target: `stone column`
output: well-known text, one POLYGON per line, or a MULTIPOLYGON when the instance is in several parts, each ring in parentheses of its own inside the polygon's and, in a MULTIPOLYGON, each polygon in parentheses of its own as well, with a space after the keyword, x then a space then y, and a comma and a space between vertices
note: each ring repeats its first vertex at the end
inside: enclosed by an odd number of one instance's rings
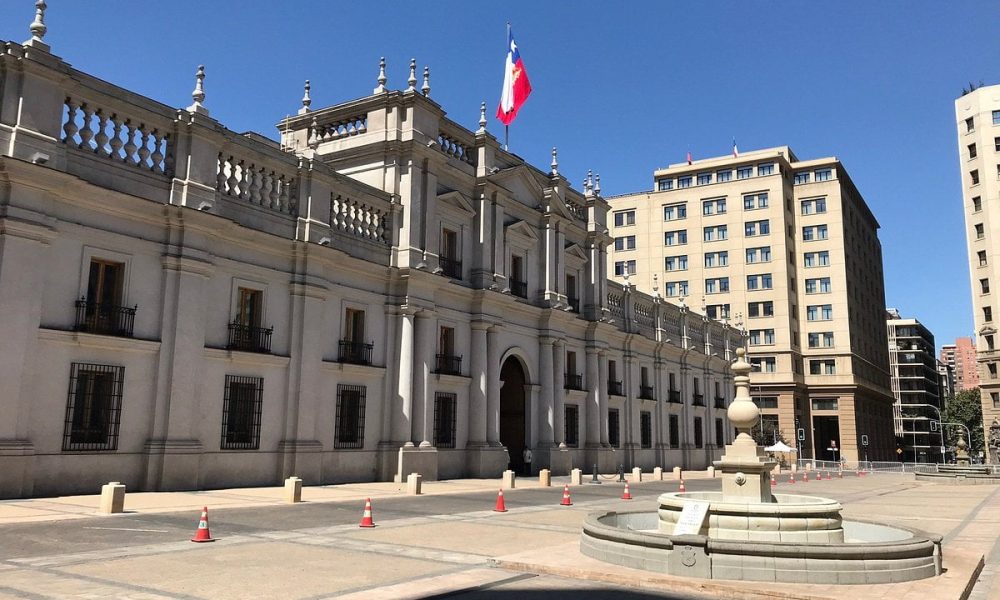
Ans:
MULTIPOLYGON (((553 367, 551 377, 553 385, 554 436, 554 442, 561 447, 565 447, 566 434, 565 429, 565 342, 561 340, 556 340, 553 345, 553 367)), ((543 370, 542 377, 548 376, 543 370)))
POLYGON ((500 400, 500 352, 497 326, 492 326, 488 329, 487 337, 487 440, 491 446, 500 446, 499 434, 500 400))
POLYGON ((399 374, 397 383, 399 406, 399 417, 393 424, 393 439, 404 442, 404 446, 413 446, 412 428, 413 418, 413 384, 414 356, 414 324, 415 312, 410 308, 403 308, 400 313, 398 326, 399 336, 398 368, 399 374))
POLYGON ((471 324, 471 352, 470 375, 471 379, 469 405, 469 423, 468 446, 472 447, 487 445, 487 420, 488 368, 487 330, 490 324, 482 321, 476 321, 471 324))
POLYGON ((414 399, 414 417, 413 440, 419 439, 421 448, 431 447, 433 436, 433 396, 430 376, 435 355, 436 339, 435 330, 436 320, 432 311, 421 310, 417 315, 416 332, 416 347, 420 349, 414 363, 415 374, 414 399))
POLYGON ((538 424, 538 442, 541 447, 550 447, 554 442, 555 421, 554 406, 554 377, 549 375, 553 368, 553 338, 543 335, 539 340, 539 356, 540 406, 539 414, 536 420, 538 424))
POLYGON ((598 353, 599 364, 598 371, 599 375, 598 394, 598 419, 600 434, 600 442, 603 447, 609 447, 608 414, 608 359, 606 351, 598 353))
POLYGON ((585 405, 586 431, 586 446, 596 446, 600 444, 601 438, 600 416, 601 404, 601 378, 597 347, 587 347, 586 352, 586 375, 587 401, 585 405))

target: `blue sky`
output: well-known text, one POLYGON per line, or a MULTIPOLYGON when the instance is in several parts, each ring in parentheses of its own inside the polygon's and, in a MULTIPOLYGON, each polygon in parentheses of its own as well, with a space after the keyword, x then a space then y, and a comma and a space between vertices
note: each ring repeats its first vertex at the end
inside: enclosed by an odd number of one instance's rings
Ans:
MULTIPOLYGON (((802 158, 840 157, 881 224, 887 303, 922 321, 936 334, 938 345, 972 332, 972 320, 953 102, 968 81, 1000 83, 1000 39, 995 30, 1000 4, 993 2, 888 1, 872 2, 427 2, 423 3, 175 1, 163 2, 50 0, 46 21, 53 52, 84 71, 174 106, 189 105, 196 65, 207 65, 206 102, 213 116, 232 129, 275 134, 274 123, 299 107, 303 79, 312 79, 314 108, 366 95, 374 88, 379 56, 387 57, 390 88, 404 88, 409 58, 431 67, 432 96, 457 121, 475 129, 480 101, 486 100, 492 114, 499 98, 507 21, 511 21, 534 92, 511 128, 511 149, 538 166, 548 165, 551 146, 559 146, 560 170, 578 185, 589 167, 600 173, 605 195, 651 188, 654 168, 683 160, 689 149, 695 158, 728 154, 734 135, 742 151, 787 144, 802 158)), ((23 41, 34 12, 31 0, 0 2, 0 39, 23 41)), ((502 136, 501 126, 491 118, 490 129, 502 136)))

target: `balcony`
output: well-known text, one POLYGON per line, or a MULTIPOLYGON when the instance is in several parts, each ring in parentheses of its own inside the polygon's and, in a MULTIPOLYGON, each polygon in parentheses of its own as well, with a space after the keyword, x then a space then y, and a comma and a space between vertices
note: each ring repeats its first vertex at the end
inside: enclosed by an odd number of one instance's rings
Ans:
POLYGON ((679 390, 671 389, 668 394, 668 403, 681 404, 680 392, 679 390))
POLYGON ((621 380, 616 381, 610 380, 608 382, 607 391, 609 395, 623 396, 623 384, 621 380))
POLYGON ((564 388, 570 390, 583 390, 583 386, 582 375, 578 374, 572 374, 568 373, 564 375, 564 388))
POLYGON ((653 386, 641 385, 639 398, 646 400, 655 400, 655 391, 653 386))
POLYGON ((516 296, 527 299, 527 282, 519 281, 511 279, 509 282, 511 293, 516 296))
POLYGON ((461 370, 462 356, 458 356, 447 354, 436 354, 436 368, 435 372, 439 374, 450 375, 461 375, 461 370))
POLYGON ((338 362, 361 365, 371 365, 372 361, 373 343, 369 343, 357 342, 349 340, 340 340, 338 362))
POLYGON ((714 399, 714 408, 718 408, 722 409, 726 408, 725 398, 716 396, 714 399))
POLYGON ((122 307, 87 301, 84 297, 76 302, 76 320, 74 326, 75 331, 129 338, 133 337, 134 319, 137 307, 122 307))
POLYGON ((446 276, 455 279, 462 280, 462 261, 457 259, 441 256, 439 259, 439 263, 442 273, 446 276))
POLYGON ((568 297, 567 302, 570 308, 573 312, 580 313, 580 302, 579 298, 573 297, 568 297))
POLYGON ((705 406, 704 398, 703 394, 697 393, 692 394, 692 406, 705 406))
POLYGON ((228 325, 229 333, 229 337, 227 349, 247 352, 264 353, 270 353, 271 337, 274 328, 265 328, 253 326, 233 322, 228 325))

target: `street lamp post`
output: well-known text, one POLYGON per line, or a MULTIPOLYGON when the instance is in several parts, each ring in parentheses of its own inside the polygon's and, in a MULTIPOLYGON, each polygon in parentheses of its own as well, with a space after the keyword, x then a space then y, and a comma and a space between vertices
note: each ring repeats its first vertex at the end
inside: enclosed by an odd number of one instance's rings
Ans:
MULTIPOLYGON (((941 448, 945 448, 945 443, 943 433, 943 424, 941 412, 938 408, 932 404, 926 403, 908 403, 906 404, 902 404, 901 407, 926 407, 932 409, 937 413, 938 431, 940 439, 941 448)), ((916 463, 916 430, 912 432, 914 440, 913 447, 914 445, 914 460, 916 463)), ((941 461, 944 461, 944 457, 942 453, 941 461)), ((970 438, 970 444, 971 442, 971 436, 970 438)))

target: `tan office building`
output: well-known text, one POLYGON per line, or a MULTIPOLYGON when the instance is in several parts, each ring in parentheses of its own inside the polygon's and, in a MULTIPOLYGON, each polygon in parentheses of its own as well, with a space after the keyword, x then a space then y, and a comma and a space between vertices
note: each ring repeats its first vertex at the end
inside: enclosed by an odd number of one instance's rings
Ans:
MULTIPOLYGON (((999 354, 997 330, 993 312, 997 307, 996 296, 1000 282, 995 271, 1000 261, 1000 214, 996 207, 1000 197, 1000 85, 979 87, 955 100, 956 123, 970 272, 976 350, 984 421, 987 429, 995 417, 1000 419, 1000 380, 997 375, 999 354)), ((967 383, 961 389, 969 388, 967 383)))
POLYGON ((837 158, 799 161, 788 147, 779 147, 679 164, 655 172, 653 191, 611 197, 610 229, 615 242, 608 254, 609 273, 617 279, 701 310, 709 316, 740 322, 748 329, 751 359, 755 367, 753 395, 763 411, 764 437, 797 446, 802 458, 887 460, 896 458, 885 324, 881 246, 877 237, 878 223, 837 158))

